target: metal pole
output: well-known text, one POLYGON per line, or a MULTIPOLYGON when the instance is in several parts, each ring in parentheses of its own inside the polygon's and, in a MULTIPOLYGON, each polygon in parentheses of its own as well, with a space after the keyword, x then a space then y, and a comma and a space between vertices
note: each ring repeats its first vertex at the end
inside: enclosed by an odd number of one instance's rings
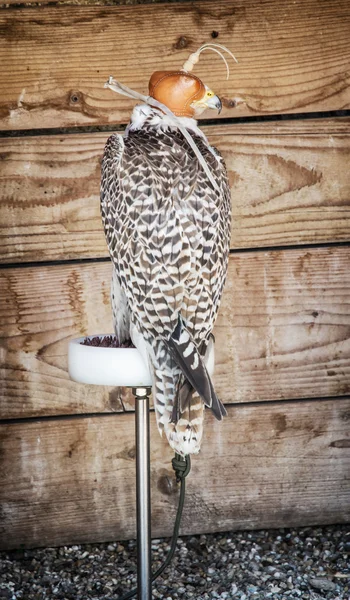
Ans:
POLYGON ((137 580, 138 596, 138 600, 151 600, 152 596, 151 565, 151 512, 150 489, 150 444, 149 421, 149 396, 151 392, 151 388, 147 387, 133 388, 133 393, 135 397, 136 425, 136 495, 137 517, 137 551, 138 573, 137 580))

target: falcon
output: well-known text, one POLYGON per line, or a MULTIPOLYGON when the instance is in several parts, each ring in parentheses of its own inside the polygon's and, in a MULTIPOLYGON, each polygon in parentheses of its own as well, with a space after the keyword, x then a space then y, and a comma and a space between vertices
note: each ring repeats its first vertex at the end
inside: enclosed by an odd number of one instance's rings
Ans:
MULTIPOLYGON (((101 213, 107 244, 113 264, 111 299, 115 332, 120 342, 130 339, 139 350, 150 370, 153 383, 153 398, 159 432, 165 434, 171 447, 182 456, 199 452, 203 430, 204 406, 209 407, 220 421, 226 412, 214 389, 210 374, 214 364, 214 339, 212 333, 220 302, 227 270, 230 237, 231 199, 225 164, 221 155, 209 142, 197 125, 196 117, 207 109, 221 110, 221 101, 210 88, 191 72, 188 61, 180 71, 156 71, 149 81, 149 97, 144 97, 110 78, 105 86, 144 101, 135 107, 124 135, 114 134, 107 141, 102 162, 101 195, 101 213)), ((201 47, 192 57, 196 57, 205 48, 201 47)))

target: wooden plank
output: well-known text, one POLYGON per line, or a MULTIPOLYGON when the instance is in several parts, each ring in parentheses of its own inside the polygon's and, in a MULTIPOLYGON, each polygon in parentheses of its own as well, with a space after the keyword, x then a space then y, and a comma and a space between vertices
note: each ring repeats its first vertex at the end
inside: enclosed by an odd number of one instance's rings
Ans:
POLYGON ((2 334, 0 353, 2 389, 0 393, 0 414, 3 418, 23 416, 123 411, 120 390, 116 388, 80 385, 70 381, 67 371, 67 355, 69 339, 92 332, 107 332, 112 330, 109 302, 109 283, 110 265, 92 264, 87 268, 70 266, 2 271, 0 275, 0 327, 2 334))
POLYGON ((239 254, 232 256, 224 297, 215 333, 218 343, 216 377, 218 391, 226 402, 239 402, 259 400, 275 400, 291 398, 346 395, 350 390, 350 317, 349 313, 350 271, 350 251, 348 247, 244 254, 239 254))
MULTIPOLYGON (((216 367, 215 384, 219 395, 225 403, 278 400, 304 397, 341 396, 350 393, 350 271, 349 267, 350 255, 348 246, 318 249, 241 253, 231 255, 228 278, 216 327, 216 367)), ((110 332, 112 328, 109 301, 110 262, 104 263, 1 269, 0 274, 0 327, 2 332, 1 377, 3 381, 1 391, 0 414, 2 418, 97 412, 121 410, 120 400, 130 401, 123 391, 74 384, 67 376, 67 345, 70 338, 86 334, 110 332)))
POLYGON ((147 93, 148 78, 157 69, 180 69, 189 54, 205 42, 218 42, 227 46, 237 55, 239 64, 232 63, 231 78, 226 82, 225 67, 215 53, 207 54, 196 67, 196 73, 222 97, 225 107, 221 117, 280 113, 325 111, 350 108, 348 67, 350 56, 350 12, 347 0, 299 0, 281 5, 280 0, 219 0, 215 2, 198 2, 140 6, 59 6, 3 9, 0 14, 0 60, 2 64, 0 86, 0 129, 36 129, 77 125, 127 122, 133 102, 102 87, 111 74, 140 93, 147 93))
MULTIPOLYGON (((192 471, 187 481, 187 494, 181 532, 189 534, 236 529, 253 529, 347 522, 350 517, 350 442, 349 433, 350 399, 324 401, 298 402, 261 406, 229 407, 227 418, 221 424, 206 414, 206 432, 201 453, 192 460, 192 471)), ((47 546, 102 541, 135 537, 135 477, 134 416, 129 414, 111 416, 0 425, 0 440, 2 456, 0 502, 2 517, 0 527, 1 548, 47 546)), ((154 537, 170 535, 175 515, 178 493, 170 462, 172 452, 156 430, 154 413, 151 414, 152 533, 154 537)))
MULTIPOLYGON (((350 136, 350 118, 272 123, 207 127, 204 129, 210 141, 218 147, 225 157, 231 182, 233 218, 231 244, 233 248, 241 248, 341 241, 350 240, 350 181, 349 172, 350 136)), ((99 199, 100 161, 108 133, 0 139, 1 176, 0 201, 1 220, 0 231, 0 263, 101 257, 108 255, 100 218, 99 199)))

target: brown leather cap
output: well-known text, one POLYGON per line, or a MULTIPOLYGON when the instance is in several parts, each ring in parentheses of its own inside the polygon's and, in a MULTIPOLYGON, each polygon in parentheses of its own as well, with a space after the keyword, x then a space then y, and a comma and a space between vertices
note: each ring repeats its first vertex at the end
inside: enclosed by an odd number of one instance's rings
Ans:
POLYGON ((190 107, 191 103, 202 98, 205 93, 205 87, 201 80, 194 75, 181 71, 156 71, 151 77, 149 84, 149 95, 164 104, 177 116, 194 117, 194 110, 190 107))

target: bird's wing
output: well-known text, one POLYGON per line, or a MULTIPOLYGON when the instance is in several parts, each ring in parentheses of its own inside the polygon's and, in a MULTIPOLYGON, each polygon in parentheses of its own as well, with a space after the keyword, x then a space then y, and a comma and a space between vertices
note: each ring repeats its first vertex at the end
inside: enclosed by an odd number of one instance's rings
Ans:
POLYGON ((177 174, 168 172, 173 165, 169 164, 165 155, 166 147, 163 156, 160 148, 154 145, 152 137, 136 132, 125 139, 123 149, 120 153, 120 141, 113 135, 107 142, 102 168, 101 201, 105 232, 110 252, 128 300, 131 313, 142 331, 167 339, 177 324, 177 316, 180 310, 184 295, 184 283, 189 274, 191 266, 191 249, 172 198, 172 184, 177 174), (116 145, 119 153, 116 159, 116 145))

